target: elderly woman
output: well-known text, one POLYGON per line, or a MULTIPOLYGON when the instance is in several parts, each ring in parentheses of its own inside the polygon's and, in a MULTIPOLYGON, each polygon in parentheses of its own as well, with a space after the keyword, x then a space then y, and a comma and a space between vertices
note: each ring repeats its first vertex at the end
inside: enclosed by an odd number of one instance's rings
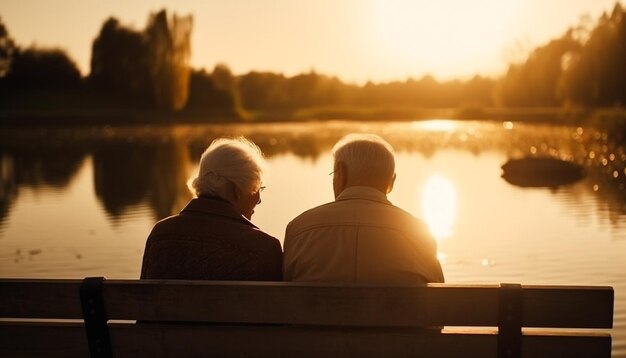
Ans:
POLYGON ((282 280, 282 250, 278 240, 260 230, 250 221, 256 205, 261 204, 262 177, 266 163, 260 150, 255 144, 243 138, 231 139, 222 138, 214 140, 201 157, 198 176, 189 181, 189 188, 195 196, 179 214, 162 220, 155 225, 146 243, 141 274, 142 279, 235 280, 282 280))

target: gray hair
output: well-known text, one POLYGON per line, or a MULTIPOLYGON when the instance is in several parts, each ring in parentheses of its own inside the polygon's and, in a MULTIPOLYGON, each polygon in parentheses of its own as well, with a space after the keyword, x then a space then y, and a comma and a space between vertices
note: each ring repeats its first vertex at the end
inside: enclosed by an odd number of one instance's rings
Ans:
POLYGON ((333 148, 332 151, 335 163, 339 162, 343 162, 351 175, 363 177, 375 177, 386 180, 392 177, 395 171, 395 163, 393 147, 387 142, 379 136, 372 134, 349 134, 338 141, 333 148))
POLYGON ((214 140, 204 152, 200 160, 198 175, 188 181, 188 187, 195 196, 208 195, 218 195, 229 181, 236 185, 243 192, 255 193, 262 186, 264 173, 266 172, 266 164, 261 151, 257 145, 243 137, 235 138, 219 138, 214 140))

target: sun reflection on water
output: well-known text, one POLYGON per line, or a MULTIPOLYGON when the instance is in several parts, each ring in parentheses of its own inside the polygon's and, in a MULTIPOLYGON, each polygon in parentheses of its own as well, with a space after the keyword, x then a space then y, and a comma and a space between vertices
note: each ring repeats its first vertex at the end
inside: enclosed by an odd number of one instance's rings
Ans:
POLYGON ((423 217, 430 229, 434 237, 439 241, 451 237, 453 233, 453 228, 455 223, 457 210, 457 194, 454 184, 448 179, 440 175, 436 174, 428 178, 425 186, 422 206, 423 210, 423 217))
POLYGON ((458 121, 439 119, 434 119, 436 120, 416 121, 411 123, 411 128, 415 130, 423 130, 437 132, 450 132, 455 131, 458 127, 458 121))

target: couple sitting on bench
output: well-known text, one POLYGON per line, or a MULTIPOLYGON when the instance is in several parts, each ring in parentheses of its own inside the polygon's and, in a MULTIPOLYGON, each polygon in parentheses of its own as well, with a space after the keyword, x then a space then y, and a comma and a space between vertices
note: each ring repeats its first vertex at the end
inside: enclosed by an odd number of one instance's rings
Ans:
POLYGON ((213 141, 201 157, 198 176, 190 181, 190 188, 195 196, 179 214, 162 220, 156 224, 147 240, 141 274, 141 279, 280 281, 412 284, 445 281, 436 253, 436 243, 425 224, 407 212, 391 204, 386 196, 392 189, 396 178, 393 148, 379 136, 366 134, 351 134, 340 140, 332 150, 334 159, 333 182, 335 201, 308 210, 291 221, 286 228, 283 253, 278 240, 260 230, 250 221, 256 205, 261 204, 262 179, 266 165, 261 151, 255 144, 243 138, 233 139, 222 138, 213 141))
POLYGON ((283 253, 279 242, 249 222, 260 197, 263 160, 257 146, 245 140, 216 139, 201 158, 199 176, 190 183, 196 196, 180 214, 157 223, 147 241, 141 277, 147 280, 104 280, 98 277, 81 280, 0 279, 0 356, 83 357, 91 352, 91 357, 191 357, 206 356, 315 357, 408 356, 431 357, 611 357, 611 334, 596 330, 612 328, 614 293, 612 287, 518 285, 453 285, 421 283, 444 281, 440 265, 436 258, 436 245, 424 224, 385 199, 394 182, 394 161, 391 146, 376 136, 350 135, 335 145, 333 183, 336 200, 301 214, 287 226, 283 253), (254 283, 250 280, 281 280, 309 282, 254 283), (50 319, 77 320, 82 322, 57 323, 50 319), (443 331, 424 327, 446 327, 443 331), (154 324, 134 324, 135 320, 154 324))

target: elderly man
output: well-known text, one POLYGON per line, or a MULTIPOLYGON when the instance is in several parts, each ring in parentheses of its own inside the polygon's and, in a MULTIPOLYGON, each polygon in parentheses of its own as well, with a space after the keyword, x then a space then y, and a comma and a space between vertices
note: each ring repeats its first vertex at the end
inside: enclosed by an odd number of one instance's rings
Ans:
POLYGON ((376 135, 352 134, 340 140, 333 148, 334 163, 333 182, 335 201, 306 211, 290 222, 286 229, 284 245, 283 276, 287 281, 345 282, 401 284, 409 284, 444 281, 442 270, 436 255, 436 243, 425 224, 408 213, 390 203, 385 196, 392 190, 396 176, 393 149, 386 141, 376 135))
POLYGON ((278 240, 260 230, 250 221, 256 205, 261 204, 262 176, 266 165, 260 150, 255 144, 243 138, 231 139, 222 138, 214 140, 201 157, 198 176, 192 179, 188 185, 195 196, 180 214, 162 220, 155 225, 146 243, 141 274, 142 279, 234 280, 282 280, 282 250, 278 240))

